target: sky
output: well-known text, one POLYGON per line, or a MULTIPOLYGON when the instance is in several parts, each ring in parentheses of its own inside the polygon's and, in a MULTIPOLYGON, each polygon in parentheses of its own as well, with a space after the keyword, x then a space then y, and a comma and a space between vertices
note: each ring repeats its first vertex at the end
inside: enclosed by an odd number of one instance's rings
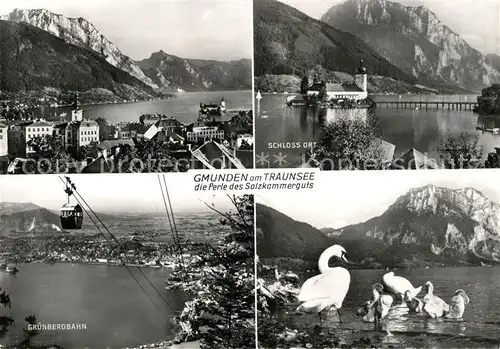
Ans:
MULTIPOLYGON (((404 5, 413 6, 418 6, 423 5, 430 9, 447 26, 460 35, 472 46, 484 54, 493 53, 500 54, 500 2, 497 0, 399 0, 393 2, 398 2, 404 5)), ((345 0, 279 0, 296 8, 314 18, 319 19, 328 9, 337 4, 345 2, 345 0)))
MULTIPOLYGON (((78 192, 94 211, 104 213, 149 213, 166 212, 157 174, 101 174, 97 175, 79 174, 69 176, 75 184, 78 192)), ((0 176, 0 202, 15 202, 32 203, 51 210, 59 210, 62 205, 66 203, 67 198, 64 190, 65 186, 58 175, 21 175, 17 176, 0 176)), ((210 205, 215 204, 215 208, 226 212, 232 208, 229 198, 223 194, 216 195, 199 193, 193 190, 194 184, 192 176, 182 173, 164 174, 172 204, 174 214, 185 212, 200 212, 209 211, 204 202, 210 205)), ((73 198, 72 202, 76 203, 73 198)))
POLYGON ((402 195, 406 193, 411 189, 431 184, 454 189, 459 189, 471 187, 480 191, 487 197, 495 202, 500 203, 500 190, 498 186, 498 179, 500 175, 500 170, 453 170, 453 174, 448 170, 433 170, 429 171, 415 170, 413 171, 354 171, 320 172, 316 174, 315 188, 311 190, 273 192, 255 195, 256 202, 264 204, 277 210, 296 220, 308 223, 318 228, 330 227, 335 228, 341 228, 347 225, 359 223, 380 215, 402 195))
POLYGON ((162 50, 168 53, 184 58, 230 60, 252 57, 252 0, 0 0, 0 14, 6 14, 17 8, 25 9, 42 8, 70 17, 83 17, 89 21, 124 53, 135 60, 149 58, 152 53, 162 50))

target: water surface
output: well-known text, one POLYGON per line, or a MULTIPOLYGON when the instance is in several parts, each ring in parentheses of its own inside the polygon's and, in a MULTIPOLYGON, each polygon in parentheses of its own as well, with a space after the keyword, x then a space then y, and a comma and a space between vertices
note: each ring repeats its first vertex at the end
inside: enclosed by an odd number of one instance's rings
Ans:
POLYGON ((151 302, 132 277, 125 267, 117 266, 73 264, 57 263, 53 265, 37 263, 19 265, 20 272, 16 275, 0 273, 0 286, 11 295, 12 309, 5 308, 2 312, 14 317, 15 323, 0 341, 4 345, 14 345, 23 339, 23 328, 26 328, 25 317, 34 314, 39 322, 47 324, 87 324, 86 330, 59 331, 44 331, 32 342, 38 344, 57 344, 67 348, 120 348, 140 345, 172 338, 174 334, 173 316, 183 308, 185 297, 181 292, 165 291, 164 286, 169 274, 169 269, 141 269, 167 302, 168 306, 135 267, 130 269, 152 299, 155 305, 151 302))
MULTIPOLYGON (((411 347, 438 348, 441 340, 447 341, 446 347, 498 347, 490 344, 499 338, 500 328, 500 294, 498 290, 500 286, 500 267, 473 267, 469 268, 443 268, 395 270, 396 275, 403 276, 409 279, 415 287, 422 285, 427 281, 431 281, 435 288, 434 293, 449 303, 455 290, 464 289, 468 295, 471 302, 466 308, 462 321, 439 319, 429 319, 419 315, 408 315, 406 309, 400 308, 392 309, 385 324, 386 328, 391 332, 392 336, 383 335, 380 339, 380 345, 391 345, 395 348, 411 347)), ((381 282, 382 276, 388 271, 378 270, 351 270, 351 285, 343 305, 343 323, 331 324, 345 335, 343 339, 347 344, 351 338, 349 334, 361 331, 368 334, 373 333, 373 324, 364 323, 361 319, 354 315, 357 308, 371 298, 371 287, 374 283, 381 282)), ((300 329, 319 322, 317 315, 296 315, 294 311, 296 304, 291 304, 279 314, 280 318, 292 328, 300 329)), ((302 275, 301 285, 307 278, 313 275, 302 275)), ((424 298, 423 290, 417 297, 424 298)))
MULTIPOLYGON (((431 109, 425 110, 385 108, 374 109, 379 135, 396 146, 395 154, 396 158, 413 147, 423 153, 427 153, 429 158, 437 158, 437 147, 445 141, 449 134, 459 135, 463 132, 479 136, 479 143, 483 148, 485 157, 496 148, 500 146, 500 135, 496 135, 475 129, 479 127, 490 128, 500 128, 500 117, 484 117, 470 111, 442 110, 431 109)), ((263 94, 263 97, 256 106, 256 157, 258 167, 284 167, 293 168, 301 165, 310 142, 318 142, 321 138, 321 126, 318 115, 321 111, 317 108, 285 107, 286 96, 281 94, 263 94), (267 156, 264 161, 259 162, 259 156, 267 156), (279 159, 280 154, 285 157, 284 162, 279 159)), ((425 99, 450 102, 467 100, 473 101, 477 96, 405 96, 404 99, 417 101, 425 99)), ((398 96, 373 96, 374 101, 378 98, 398 100, 398 96)))

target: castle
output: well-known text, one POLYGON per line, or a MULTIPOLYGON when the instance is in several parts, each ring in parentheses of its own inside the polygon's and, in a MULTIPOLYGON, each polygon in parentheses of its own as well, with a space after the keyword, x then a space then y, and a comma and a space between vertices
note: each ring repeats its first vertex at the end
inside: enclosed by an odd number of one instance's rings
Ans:
POLYGON ((322 88, 325 88, 329 99, 352 99, 359 100, 368 98, 367 83, 367 71, 363 60, 361 60, 359 66, 358 66, 354 75, 354 82, 337 83, 333 82, 318 81, 317 76, 315 76, 313 83, 308 89, 307 92, 307 96, 318 95, 322 88))

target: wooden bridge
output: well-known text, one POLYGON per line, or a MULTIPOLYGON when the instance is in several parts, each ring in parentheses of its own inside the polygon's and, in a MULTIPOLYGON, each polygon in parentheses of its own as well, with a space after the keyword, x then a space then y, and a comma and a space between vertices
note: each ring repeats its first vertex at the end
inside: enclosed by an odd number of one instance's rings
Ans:
POLYGON ((474 110, 478 106, 478 102, 467 102, 463 101, 457 102, 433 101, 374 101, 375 107, 385 108, 408 109, 435 109, 458 110, 474 110))

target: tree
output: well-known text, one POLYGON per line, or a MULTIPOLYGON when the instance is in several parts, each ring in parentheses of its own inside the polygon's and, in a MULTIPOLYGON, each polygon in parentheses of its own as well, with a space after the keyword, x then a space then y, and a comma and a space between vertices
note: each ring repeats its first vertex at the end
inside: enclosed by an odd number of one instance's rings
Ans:
POLYGON ((322 120, 321 137, 319 145, 312 150, 311 155, 310 165, 320 167, 325 170, 351 170, 355 169, 362 170, 367 170, 382 169, 386 167, 386 161, 381 139, 377 138, 377 130, 375 120, 371 114, 366 117, 362 115, 352 115, 351 110, 333 109, 336 117, 332 120, 328 121, 322 120))
POLYGON ((305 95, 306 94, 309 87, 309 81, 307 75, 305 75, 302 79, 300 87, 300 93, 305 95))
POLYGON ((483 89, 481 96, 477 97, 478 105, 477 112, 484 114, 500 114, 500 84, 493 84, 493 85, 483 89))
POLYGON ((99 127, 99 141, 105 141, 111 139, 111 129, 106 119, 102 118, 98 118, 94 121, 96 121, 99 127))
POLYGON ((30 158, 26 163, 25 168, 25 173, 39 173, 43 174, 58 173, 66 173, 71 170, 73 161, 67 150, 63 146, 60 140, 56 137, 47 134, 45 137, 38 137, 30 139, 27 143, 32 149, 33 153, 30 158))
POLYGON ((245 195, 240 197, 228 196, 234 206, 234 210, 227 213, 222 213, 212 206, 206 205, 221 216, 221 225, 230 227, 230 232, 221 234, 223 239, 219 245, 207 245, 197 254, 197 258, 172 272, 169 282, 169 288, 179 288, 185 291, 191 297, 191 301, 186 302, 182 313, 178 319, 182 327, 178 337, 180 341, 201 340, 202 348, 213 348, 226 349, 255 347, 254 299, 255 291, 254 268, 254 200, 253 195, 245 195))
POLYGON ((452 135, 450 134, 442 144, 438 148, 438 153, 445 169, 465 169, 482 168, 484 167, 483 152, 483 147, 479 145, 479 137, 470 135, 466 133, 462 133, 458 136, 452 135))
POLYGON ((326 84, 324 83, 323 82, 320 90, 318 94, 318 101, 322 102, 326 102, 328 98, 328 92, 327 94, 326 84))

